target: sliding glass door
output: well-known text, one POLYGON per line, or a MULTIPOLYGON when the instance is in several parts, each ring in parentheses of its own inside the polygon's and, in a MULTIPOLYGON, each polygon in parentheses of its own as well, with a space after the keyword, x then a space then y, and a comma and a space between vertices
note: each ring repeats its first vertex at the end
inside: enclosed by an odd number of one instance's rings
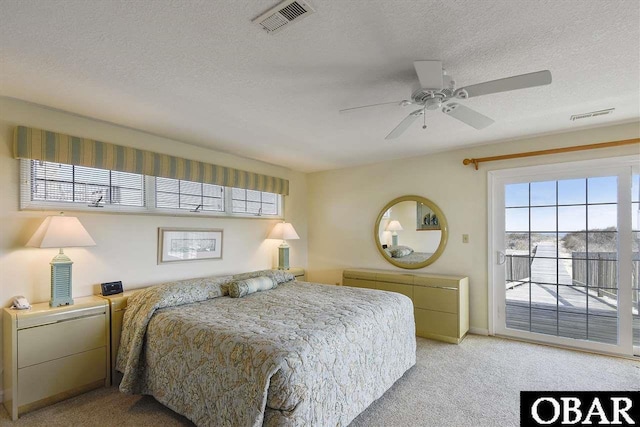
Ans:
POLYGON ((490 172, 491 250, 490 265, 494 332, 503 335, 614 353, 631 354, 634 346, 639 346, 640 324, 638 296, 638 238, 638 212, 640 205, 637 173, 633 174, 634 158, 584 162, 552 167, 548 166, 490 172))
POLYGON ((635 354, 640 355, 640 283, 639 279, 640 275, 640 179, 639 168, 635 168, 632 177, 631 213, 632 225, 632 290, 633 314, 632 318, 633 328, 633 343, 635 354))

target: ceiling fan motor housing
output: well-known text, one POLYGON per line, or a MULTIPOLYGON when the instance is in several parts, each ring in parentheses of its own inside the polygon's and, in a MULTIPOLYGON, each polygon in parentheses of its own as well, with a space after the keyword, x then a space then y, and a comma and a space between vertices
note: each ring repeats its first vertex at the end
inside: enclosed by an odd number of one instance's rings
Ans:
POLYGON ((414 91, 411 97, 412 101, 416 104, 425 106, 426 109, 430 110, 434 110, 440 107, 441 104, 449 98, 451 94, 449 89, 440 89, 436 90, 432 89, 419 89, 414 91))

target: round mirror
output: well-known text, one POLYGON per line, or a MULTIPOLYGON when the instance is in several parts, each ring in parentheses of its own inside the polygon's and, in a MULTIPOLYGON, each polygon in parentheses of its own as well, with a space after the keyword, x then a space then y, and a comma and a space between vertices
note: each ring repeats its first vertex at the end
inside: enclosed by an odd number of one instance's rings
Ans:
POLYGON ((384 258, 395 266, 408 269, 415 269, 422 268, 431 264, 437 260, 445 248, 448 236, 448 231, 446 219, 443 213, 437 205, 428 199, 418 196, 405 196, 394 199, 382 209, 377 218, 374 229, 374 234, 377 247, 384 258))

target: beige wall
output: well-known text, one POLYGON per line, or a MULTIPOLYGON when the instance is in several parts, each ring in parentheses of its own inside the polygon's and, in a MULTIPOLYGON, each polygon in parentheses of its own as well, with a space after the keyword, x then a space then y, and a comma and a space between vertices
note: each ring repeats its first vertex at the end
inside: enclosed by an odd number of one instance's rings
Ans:
POLYGON ((470 304, 471 326, 479 330, 487 329, 487 171, 492 170, 639 153, 638 145, 480 164, 480 170, 476 171, 470 166, 462 166, 462 160, 467 157, 479 157, 640 137, 640 127, 638 123, 627 124, 506 142, 353 168, 308 174, 309 280, 336 284, 341 282, 342 269, 362 267, 400 270, 385 261, 376 249, 373 233, 375 218, 386 203, 399 196, 413 194, 431 199, 442 209, 448 222, 450 232, 448 244, 441 258, 433 264, 419 271, 447 274, 462 274, 470 277, 470 304), (462 234, 470 234, 470 243, 462 244, 462 234))
MULTIPOLYGON (((232 273, 277 266, 277 248, 279 241, 264 240, 276 221, 262 219, 194 218, 162 216, 72 212, 68 214, 77 216, 97 243, 93 248, 70 248, 65 251, 73 261, 73 296, 84 296, 97 293, 101 282, 122 280, 125 288, 132 289, 171 280, 209 275, 232 273), (157 265, 157 228, 166 226, 175 227, 224 228, 223 259, 164 265, 157 265)), ((25 244, 46 216, 53 212, 19 210, 19 161, 13 159, 12 137, 14 126, 21 124, 121 144, 290 179, 290 195, 285 198, 285 218, 294 225, 301 239, 289 242, 291 249, 291 266, 307 267, 306 175, 288 169, 188 145, 167 139, 5 98, 0 99, 0 301, 2 307, 8 307, 14 295, 23 295, 33 302, 48 301, 50 295, 49 262, 56 253, 55 249, 26 248, 25 244)))

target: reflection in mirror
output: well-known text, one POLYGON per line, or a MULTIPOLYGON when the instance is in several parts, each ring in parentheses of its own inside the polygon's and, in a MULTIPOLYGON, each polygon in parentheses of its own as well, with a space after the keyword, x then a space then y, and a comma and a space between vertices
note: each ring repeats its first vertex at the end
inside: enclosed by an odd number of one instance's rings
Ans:
POLYGON ((417 196, 406 196, 394 200, 385 206, 379 215, 375 230, 378 249, 387 260, 398 267, 414 269, 421 268, 434 262, 442 252, 446 243, 446 221, 443 214, 435 204, 427 199, 417 196))

